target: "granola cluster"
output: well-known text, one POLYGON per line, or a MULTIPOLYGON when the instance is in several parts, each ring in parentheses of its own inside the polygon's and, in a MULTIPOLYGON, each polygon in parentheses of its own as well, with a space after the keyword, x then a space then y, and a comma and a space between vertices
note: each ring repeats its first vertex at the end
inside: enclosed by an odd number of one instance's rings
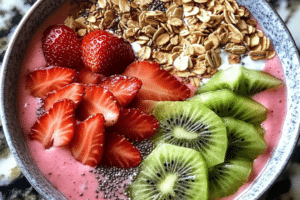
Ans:
POLYGON ((208 78, 215 74, 222 62, 220 55, 221 49, 223 48, 230 53, 229 61, 233 64, 240 63, 241 55, 248 54, 253 60, 266 59, 270 59, 274 57, 275 53, 272 49, 270 41, 261 31, 257 29, 257 22, 251 18, 249 11, 244 6, 239 6, 235 0, 99 0, 84 4, 65 20, 65 24, 75 30, 79 36, 83 36, 92 31, 99 29, 109 29, 130 42, 135 42, 141 45, 138 55, 140 59, 149 59, 158 62, 162 68, 180 77, 186 82, 192 83, 194 86, 198 86, 203 78, 208 78))

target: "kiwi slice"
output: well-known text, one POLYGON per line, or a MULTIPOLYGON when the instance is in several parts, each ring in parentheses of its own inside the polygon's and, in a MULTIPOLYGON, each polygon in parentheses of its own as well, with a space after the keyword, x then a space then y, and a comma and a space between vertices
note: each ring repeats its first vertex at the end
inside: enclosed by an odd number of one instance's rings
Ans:
POLYGON ((200 151, 207 163, 209 167, 223 162, 224 161, 227 148, 227 137, 226 128, 221 118, 217 116, 214 112, 197 102, 168 102, 157 104, 154 109, 152 114, 160 121, 160 126, 158 131, 154 136, 153 140, 156 144, 163 143, 168 143, 185 147, 194 149, 200 151))
POLYGON ((205 161, 199 152, 188 148, 167 144, 161 144, 155 148, 151 154, 143 160, 140 166, 140 170, 136 178, 129 187, 128 193, 132 200, 140 199, 145 200, 151 199, 162 200, 208 200, 208 170, 205 161))
POLYGON ((266 143, 258 129, 253 125, 240 120, 235 119, 230 117, 227 117, 222 119, 227 129, 228 140, 228 144, 227 157, 241 157, 248 158, 252 160, 256 158, 265 151, 266 147, 266 143))
POLYGON ((264 136, 266 132, 266 130, 260 125, 256 125, 255 127, 257 131, 261 137, 265 137, 264 136))
POLYGON ((203 93, 204 94, 197 95, 190 99, 190 101, 195 101, 201 103, 207 107, 215 112, 218 116, 223 117, 227 117, 229 116, 250 123, 257 125, 261 124, 265 120, 267 116, 267 109, 266 107, 250 98, 245 97, 237 95, 231 91, 224 89, 225 90, 220 90, 203 93))
POLYGON ((215 166, 209 168, 209 199, 217 199, 229 196, 234 194, 248 179, 252 171, 252 165, 253 165, 252 161, 245 159, 236 157, 236 158, 226 160, 225 162, 215 166))
POLYGON ((278 87, 284 84, 283 81, 265 72, 257 70, 248 69, 243 66, 237 67, 232 67, 226 70, 220 70, 206 83, 199 87, 199 88, 195 94, 199 94, 210 91, 214 91, 222 89, 227 89, 232 91, 237 94, 245 96, 251 96, 264 90, 278 87))

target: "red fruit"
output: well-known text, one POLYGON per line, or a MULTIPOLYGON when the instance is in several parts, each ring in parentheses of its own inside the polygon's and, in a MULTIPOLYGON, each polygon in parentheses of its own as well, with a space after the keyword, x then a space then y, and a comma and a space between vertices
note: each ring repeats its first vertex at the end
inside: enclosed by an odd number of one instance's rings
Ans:
POLYGON ((135 147, 125 138, 123 136, 116 133, 106 133, 106 138, 102 160, 102 164, 110 166, 114 166, 122 168, 128 168, 135 167, 139 165, 142 159, 139 150, 135 147))
POLYGON ((151 113, 155 107, 160 101, 148 100, 139 100, 138 98, 134 98, 128 107, 137 108, 146 113, 151 113))
POLYGON ((97 166, 100 162, 102 158, 103 150, 104 139, 105 129, 105 120, 102 114, 100 113, 90 117, 84 121, 76 125, 75 129, 75 133, 72 141, 70 146, 71 152, 75 159, 86 165, 93 166, 91 167, 97 166))
POLYGON ((133 77, 129 77, 121 75, 113 75, 107 79, 102 83, 100 84, 105 88, 106 88, 113 93, 113 94, 117 99, 120 105, 124 107, 128 105, 132 100, 135 96, 141 87, 142 86, 142 82, 137 78, 133 77))
POLYGON ((75 70, 67 68, 57 67, 53 67, 44 69, 38 70, 36 70, 27 75, 26 80, 26 89, 30 91, 33 96, 42 98, 49 94, 51 92, 58 89, 63 87, 73 82, 76 76, 77 75, 75 70))
POLYGON ((131 76, 139 78, 142 82, 142 87, 136 97, 140 100, 144 100, 167 101, 177 101, 184 100, 190 96, 190 91, 188 87, 179 81, 173 76, 168 72, 160 68, 159 64, 155 62, 145 61, 138 61, 133 63, 125 70, 124 75, 131 76))
POLYGON ((49 27, 44 31, 42 41, 42 47, 46 61, 51 65, 74 68, 78 67, 82 63, 81 54, 81 48, 80 41, 77 35, 74 30, 64 25, 54 25, 49 27))
POLYGON ((85 36, 82 41, 82 58, 84 63, 86 67, 90 68, 94 72, 106 75, 107 76, 115 74, 119 74, 123 72, 127 66, 133 62, 135 58, 133 50, 129 42, 125 41, 125 40, 114 35, 106 31, 101 30, 97 30, 90 33, 85 36))
POLYGON ((159 121, 152 115, 147 114, 138 109, 132 108, 130 109, 123 109, 121 110, 119 118, 117 122, 112 128, 112 130, 119 133, 123 135, 127 138, 133 141, 137 140, 138 141, 142 141, 142 140, 150 138, 157 130, 159 126, 159 121))
POLYGON ((51 146, 58 147, 68 145, 72 139, 74 134, 75 125, 74 110, 74 105, 73 101, 66 99, 56 102, 50 110, 39 118, 35 123, 31 129, 31 133, 29 136, 31 139, 36 140, 42 143, 46 149, 50 148, 51 146))
POLYGON ((44 108, 47 112, 49 110, 54 103, 60 100, 67 99, 69 99, 73 101, 74 103, 74 107, 77 107, 78 105, 81 101, 83 97, 85 90, 83 85, 79 83, 73 83, 71 84, 66 86, 48 94, 44 101, 44 108))
POLYGON ((81 83, 86 84, 99 84, 107 78, 105 76, 101 74, 93 73, 90 69, 86 68, 84 68, 79 71, 78 81, 81 83))
POLYGON ((120 108, 119 104, 118 104, 117 100, 111 92, 101 86, 93 85, 86 85, 85 88, 86 93, 83 97, 82 101, 78 107, 78 112, 76 113, 77 117, 81 120, 83 120, 87 118, 92 115, 94 115, 98 113, 102 113, 103 114, 106 121, 105 125, 110 126, 111 126, 116 123, 119 116, 120 108))

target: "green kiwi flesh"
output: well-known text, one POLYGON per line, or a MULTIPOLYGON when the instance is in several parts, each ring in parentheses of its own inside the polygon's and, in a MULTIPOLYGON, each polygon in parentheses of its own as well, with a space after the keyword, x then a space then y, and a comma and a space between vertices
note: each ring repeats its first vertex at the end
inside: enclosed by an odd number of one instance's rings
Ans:
POLYGON ((167 144, 158 145, 149 156, 144 159, 140 166, 140 170, 136 178, 129 187, 128 193, 132 200, 146 200, 150 199, 163 200, 208 200, 208 170, 205 161, 199 152, 188 148, 167 144))
POLYGON ((227 89, 232 91, 237 94, 244 96, 251 96, 267 89, 276 88, 284 84, 283 81, 265 72, 257 70, 248 69, 243 66, 237 67, 232 67, 226 70, 220 70, 206 83, 199 87, 199 88, 195 94, 199 94, 210 91, 214 91, 222 89, 227 89))
POLYGON ((264 136, 266 132, 266 130, 260 125, 256 125, 255 127, 257 131, 261 137, 265 137, 264 136))
POLYGON ((209 199, 217 199, 229 196, 234 194, 248 179, 252 171, 252 165, 253 165, 252 161, 246 159, 240 158, 232 158, 234 159, 229 159, 225 161, 225 162, 215 166, 209 168, 209 199))
POLYGON ((240 157, 247 158, 251 160, 253 160, 256 158, 265 151, 266 147, 266 143, 261 134, 260 130, 258 129, 253 125, 240 120, 235 119, 230 117, 227 117, 222 119, 227 129, 228 140, 228 144, 227 157, 240 157))
POLYGON ((160 123, 159 131, 154 136, 153 140, 155 144, 167 143, 181 146, 194 149, 200 152, 206 161, 209 167, 220 163, 224 162, 227 146, 227 137, 226 128, 221 118, 217 116, 214 112, 197 102, 188 101, 184 102, 168 102, 157 104, 152 113, 160 123))
POLYGON ((225 90, 220 90, 208 92, 198 95, 197 95, 190 99, 190 101, 194 101, 202 104, 208 108, 214 111, 218 116, 223 117, 232 117, 252 124, 259 125, 266 119, 267 115, 267 109, 266 107, 250 98, 245 97, 237 95, 231 91, 224 89, 225 90))

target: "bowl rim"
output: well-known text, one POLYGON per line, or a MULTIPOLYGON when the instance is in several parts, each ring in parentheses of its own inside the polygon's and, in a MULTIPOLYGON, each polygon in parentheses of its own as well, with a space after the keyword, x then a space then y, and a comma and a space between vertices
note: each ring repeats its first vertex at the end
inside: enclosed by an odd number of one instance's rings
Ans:
MULTIPOLYGON (((3 96, 4 96, 4 86, 5 78, 7 74, 7 67, 9 60, 10 55, 15 44, 16 39, 30 16, 43 4, 43 0, 37 0, 34 4, 24 16, 18 26, 10 40, 4 57, 2 66, 1 70, 0 79, 1 79, 0 86, 1 91, 0 92, 0 112, 1 120, 5 137, 9 147, 16 160, 18 164, 21 168, 22 172, 35 189, 46 198, 48 198, 44 190, 38 186, 34 180, 32 180, 32 175, 28 173, 24 166, 25 166, 24 162, 19 158, 15 149, 16 148, 12 142, 8 128, 6 122, 6 116, 4 110, 4 104, 5 104, 3 96)), ((257 191, 260 196, 270 189, 270 187, 275 181, 285 168, 290 160, 292 154, 294 153, 295 147, 298 142, 300 135, 300 119, 298 119, 297 123, 297 135, 291 146, 283 163, 280 167, 268 182, 268 187, 265 187, 257 191)), ((286 32, 288 38, 292 43, 293 48, 297 49, 296 44, 288 28, 274 8, 270 4, 267 0, 260 0, 269 6, 267 7, 271 8, 272 15, 276 15, 276 18, 280 20, 280 25, 284 28, 285 34, 286 32)), ((300 63, 300 57, 298 51, 296 51, 296 58, 300 63)), ((243 197, 244 192, 237 198, 243 197)), ((244 191, 247 192, 249 188, 244 191)), ((261 171, 264 172, 265 168, 261 171)), ((269 164, 267 163, 265 167, 269 164)), ((276 148, 273 150, 276 151, 276 148)), ((69 1, 65 0, 63 1, 69 1)))
MULTIPOLYGON (((300 119, 297 120, 299 120, 297 124, 297 135, 294 140, 290 149, 291 149, 288 153, 287 157, 285 158, 284 162, 281 166, 271 178, 268 183, 268 187, 265 187, 256 192, 260 193, 258 194, 259 198, 271 189, 272 185, 274 185, 276 181, 282 173, 286 167, 287 167, 292 155, 295 151, 298 142, 300 142, 300 119)), ((284 21, 275 9, 268 0, 262 0, 264 3, 268 5, 272 12, 272 14, 276 16, 287 35, 289 40, 291 41, 293 45, 292 46, 298 51, 295 51, 296 55, 295 55, 298 61, 298 66, 300 62, 300 49, 298 49, 295 41, 290 31, 284 21)), ((245 196, 244 195, 254 183, 250 183, 252 184, 242 193, 236 198, 241 199, 245 196)), ((269 164, 270 158, 269 159, 269 160, 264 167, 261 172, 262 173, 265 171, 269 164)), ((273 151, 273 153, 275 152, 277 148, 278 144, 277 145, 273 151)), ((289 99, 287 99, 287 105, 285 106, 288 106, 288 103, 289 99)), ((284 74, 286 78, 286 71, 284 71, 285 72, 284 74)), ((284 121, 285 123, 286 119, 285 117, 284 121)), ((272 155, 271 159, 273 156, 273 154, 272 155)), ((288 107, 287 109, 288 112, 288 107)))
MULTIPOLYGON (((37 9, 43 4, 43 0, 37 0, 30 8, 25 14, 19 23, 8 44, 7 47, 2 64, 0 74, 0 116, 4 134, 9 148, 15 159, 23 174, 31 185, 33 186, 35 190, 45 198, 48 199, 53 199, 53 197, 49 197, 49 195, 44 189, 40 187, 37 180, 35 180, 26 168, 26 163, 21 159, 20 158, 16 150, 16 148, 12 141, 8 128, 6 121, 5 107, 4 96, 4 85, 5 79, 7 72, 7 66, 9 62, 9 58, 15 44, 17 38, 20 33, 24 27, 26 22, 37 9)), ((65 197, 64 196, 59 190, 58 193, 63 197, 65 197)), ((52 188, 56 190, 57 190, 50 182, 52 188)), ((42 20, 44 21, 47 17, 47 16, 42 20)), ((64 199, 68 200, 65 198, 60 198, 60 199, 64 199)), ((64 2, 65 2, 69 0, 64 0, 64 2)), ((35 30, 36 32, 36 27, 35 30)))
MULTIPOLYGON (((276 170, 276 174, 275 172, 272 177, 267 182, 268 186, 263 188, 259 188, 256 192, 258 193, 258 198, 262 197, 267 191, 271 189, 272 185, 274 185, 276 181, 282 173, 286 167, 287 167, 292 155, 295 151, 296 146, 300 139, 300 120, 298 117, 297 128, 297 134, 295 138, 295 139, 290 147, 290 151, 288 151, 287 155, 279 169, 276 170)), ((289 40, 292 42, 292 46, 296 49, 295 54, 296 57, 299 65, 300 61, 300 49, 298 49, 295 41, 291 33, 281 17, 277 12, 273 6, 266 0, 262 0, 271 10, 272 14, 276 16, 287 35, 289 40)), ((278 146, 278 144, 280 140, 280 137, 279 140, 276 146, 273 151, 272 157, 270 157, 268 161, 260 173, 261 175, 268 168, 271 158, 273 158, 275 152, 278 146)), ((242 199, 246 198, 245 193, 250 190, 250 188, 257 180, 256 178, 252 184, 244 191, 239 195, 238 195, 237 199, 242 199)), ((286 115, 287 115, 289 110, 288 107, 289 99, 287 99, 287 111, 286 115)), ((287 118, 285 116, 283 126, 284 126, 285 123, 287 118)), ((284 73, 286 79, 286 72, 284 68, 284 73)), ((281 132, 283 131, 283 127, 282 128, 281 132)), ((287 90, 289 89, 288 87, 287 90)))

